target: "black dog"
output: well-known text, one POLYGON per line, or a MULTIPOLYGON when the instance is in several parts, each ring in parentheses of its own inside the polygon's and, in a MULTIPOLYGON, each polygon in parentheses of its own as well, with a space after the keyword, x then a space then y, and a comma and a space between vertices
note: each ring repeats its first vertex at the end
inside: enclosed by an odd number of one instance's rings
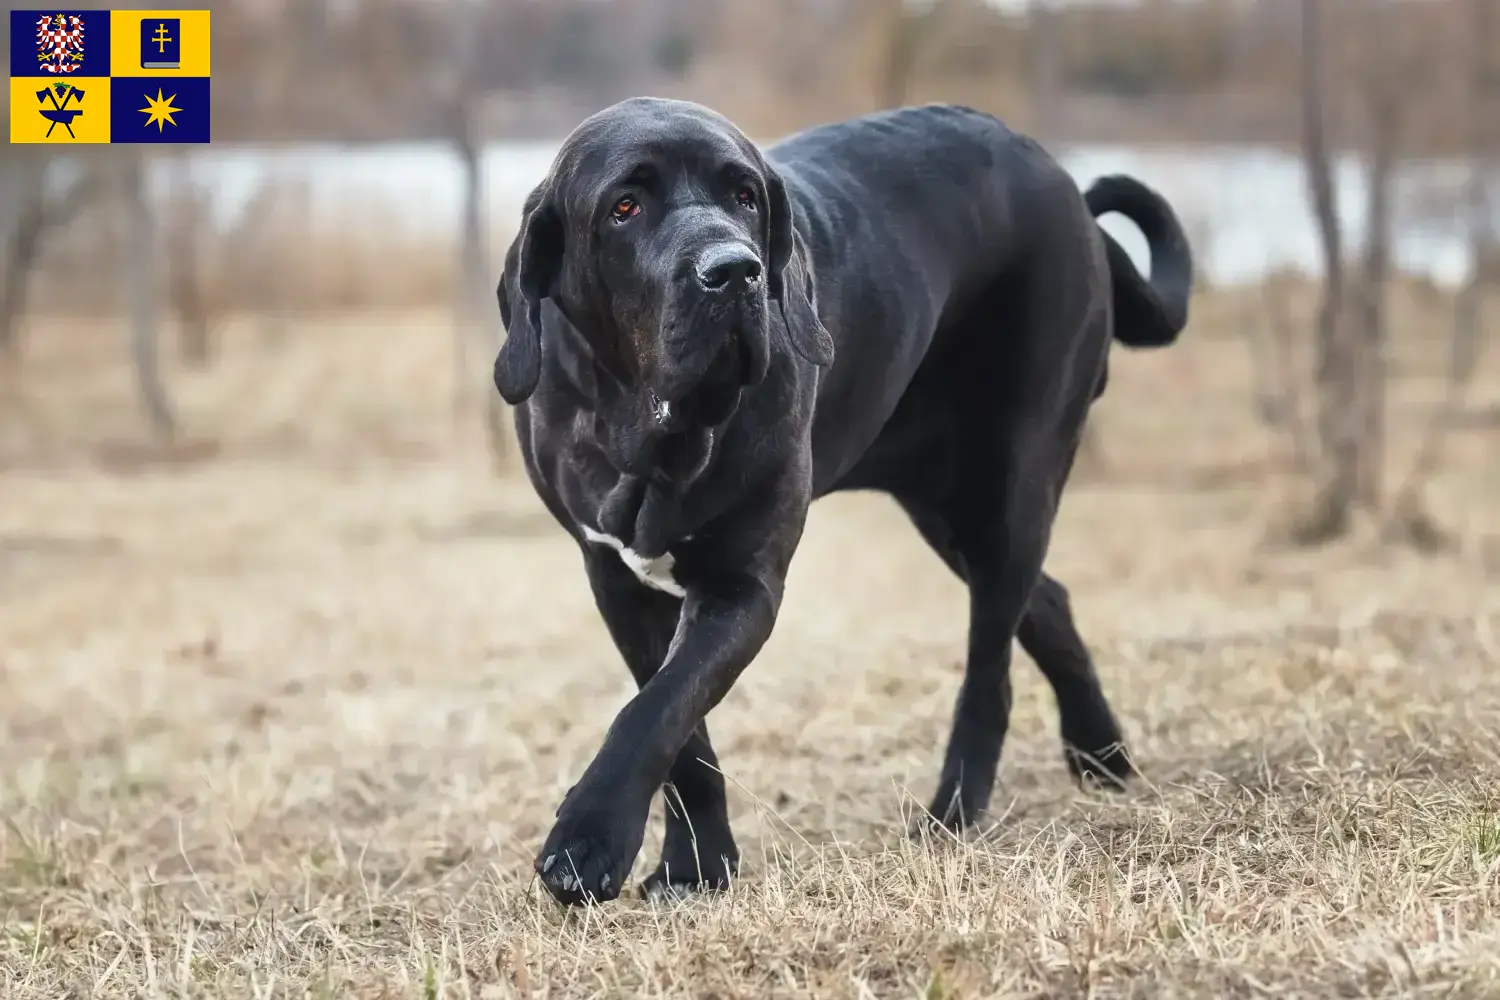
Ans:
POLYGON ((1037 661, 1058 698, 1065 752, 1073 773, 1121 783, 1132 769, 1061 585, 1041 572, 1053 522, 1090 404, 1104 389, 1110 336, 1132 346, 1169 345, 1185 325, 1193 272, 1178 219, 1159 195, 1127 176, 1101 179, 1083 197, 1071 177, 1034 142, 979 111, 944 105, 890 111, 806 131, 761 152, 725 118, 694 103, 634 98, 592 116, 567 137, 547 177, 526 199, 522 230, 507 252, 498 297, 508 336, 494 367, 498 392, 513 406, 527 474, 552 514, 578 541, 599 611, 641 690, 612 723, 600 751, 562 803, 536 866, 549 893, 565 904, 616 898, 638 852, 655 790, 669 784, 664 857, 645 890, 725 887, 738 868, 722 779, 704 721, 771 635, 810 502, 835 490, 885 490, 970 591, 969 658, 931 816, 956 829, 987 808, 1009 719, 1012 637, 1037 661), (1147 236, 1154 262, 1149 284, 1094 217, 1110 210, 1128 215, 1147 236))

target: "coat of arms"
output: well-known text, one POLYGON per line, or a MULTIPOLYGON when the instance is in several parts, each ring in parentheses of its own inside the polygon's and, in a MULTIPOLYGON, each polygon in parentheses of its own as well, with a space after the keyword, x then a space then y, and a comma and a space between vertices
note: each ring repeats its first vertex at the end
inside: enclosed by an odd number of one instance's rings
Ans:
POLYGON ((77 70, 84 60, 83 42, 84 28, 83 18, 77 15, 54 14, 41 16, 37 22, 37 57, 40 68, 46 72, 56 74, 68 74, 77 70))

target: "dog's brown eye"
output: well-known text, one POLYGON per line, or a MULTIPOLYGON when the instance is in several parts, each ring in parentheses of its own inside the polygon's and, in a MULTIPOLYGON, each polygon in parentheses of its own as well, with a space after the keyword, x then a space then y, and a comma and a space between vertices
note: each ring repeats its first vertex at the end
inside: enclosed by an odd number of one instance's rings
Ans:
POLYGON ((638 214, 641 210, 639 203, 632 197, 627 196, 618 200, 612 208, 611 213, 613 219, 618 222, 624 221, 638 214))
POLYGON ((757 206, 757 201, 756 194, 753 188, 746 186, 740 188, 736 194, 736 200, 742 206, 754 210, 757 206))

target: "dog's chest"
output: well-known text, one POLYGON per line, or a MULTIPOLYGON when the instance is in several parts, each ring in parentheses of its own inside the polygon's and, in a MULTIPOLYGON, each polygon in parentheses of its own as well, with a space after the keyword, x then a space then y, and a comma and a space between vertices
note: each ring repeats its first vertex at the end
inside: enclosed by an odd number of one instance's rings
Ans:
POLYGON ((679 598, 685 597, 686 592, 673 575, 675 560, 671 553, 667 552, 655 557, 646 557, 629 547, 619 538, 596 530, 586 525, 580 525, 585 538, 591 544, 604 546, 614 550, 624 564, 645 585, 679 598))
POLYGON ((687 541, 689 536, 677 534, 681 519, 680 496, 636 477, 619 476, 603 490, 597 479, 589 485, 595 488, 574 491, 566 506, 588 545, 610 549, 644 585, 679 598, 685 597, 686 591, 674 572, 676 559, 668 547, 679 541, 687 541))

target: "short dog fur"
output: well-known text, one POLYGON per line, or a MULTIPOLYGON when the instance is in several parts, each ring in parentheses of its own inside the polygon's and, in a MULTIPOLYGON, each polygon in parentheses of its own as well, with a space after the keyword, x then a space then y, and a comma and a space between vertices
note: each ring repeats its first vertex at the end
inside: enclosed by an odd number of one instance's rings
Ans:
POLYGON ((668 805, 663 860, 642 887, 647 893, 725 888, 740 861, 727 816, 725 785, 704 721, 771 635, 810 502, 835 490, 879 490, 891 495, 971 595, 967 662, 940 777, 929 810, 931 821, 959 830, 986 810, 1010 716, 1012 637, 1037 663, 1056 694, 1066 760, 1075 777, 1118 785, 1133 772, 1119 729, 1076 628, 1065 588, 1042 571, 1052 526, 1091 402, 1104 390, 1111 338, 1139 348, 1171 344, 1186 324, 1192 260, 1181 226, 1162 197, 1126 175, 1101 178, 1085 193, 1039 145, 975 109, 937 105, 888 111, 804 131, 762 151, 720 114, 688 102, 632 98, 588 118, 564 141, 548 175, 526 198, 522 228, 506 254, 497 298, 508 335, 494 366, 497 389, 511 405, 528 477, 553 516, 577 540, 599 612, 640 689, 610 725, 600 750, 562 802, 535 867, 552 897, 571 904, 617 897, 639 851, 653 794, 665 785, 668 805), (1153 259, 1149 282, 1094 218, 1112 210, 1130 217, 1147 237, 1153 259))

